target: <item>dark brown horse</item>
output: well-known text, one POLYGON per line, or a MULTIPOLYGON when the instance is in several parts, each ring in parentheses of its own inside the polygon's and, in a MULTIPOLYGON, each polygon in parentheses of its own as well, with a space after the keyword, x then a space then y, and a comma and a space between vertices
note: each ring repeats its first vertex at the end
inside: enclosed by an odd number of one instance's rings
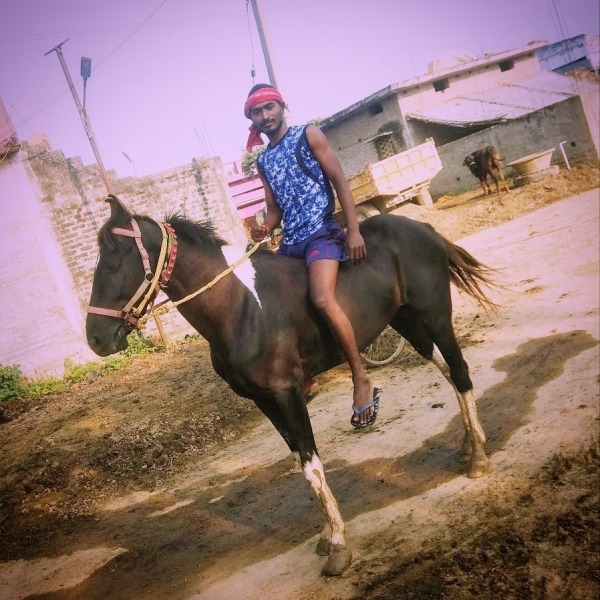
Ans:
MULTIPOLYGON (((262 248, 240 263, 245 248, 234 248, 215 235, 213 227, 175 216, 161 224, 148 217, 131 215, 118 199, 110 195, 111 216, 99 233, 100 256, 96 268, 86 326, 89 346, 102 357, 125 349, 127 336, 161 286, 192 326, 209 342, 214 369, 239 395, 253 400, 281 434, 291 451, 299 453, 305 476, 321 503, 327 521, 316 551, 329 557, 322 572, 327 575, 339 574, 350 564, 351 554, 345 543, 345 525, 319 459, 303 393, 306 380, 343 362, 344 357, 328 326, 309 301, 307 272, 303 261, 279 256, 262 248)), ((484 304, 488 302, 479 285, 489 283, 489 270, 461 248, 440 236, 432 227, 407 218, 391 215, 379 215, 360 223, 369 256, 358 265, 342 264, 336 293, 353 324, 360 348, 368 346, 389 323, 424 357, 434 362, 455 389, 465 425, 464 453, 470 456, 469 477, 479 477, 489 471, 489 462, 484 450, 485 435, 479 421, 468 369, 452 330, 450 282, 484 304)))
POLYGON ((504 160, 497 149, 493 146, 489 146, 475 151, 465 157, 463 164, 468 167, 474 176, 478 178, 485 195, 492 193, 491 188, 488 182, 488 176, 494 181, 496 188, 496 193, 499 194, 499 186, 498 179, 501 179, 505 191, 509 192, 502 170, 502 161, 504 160))

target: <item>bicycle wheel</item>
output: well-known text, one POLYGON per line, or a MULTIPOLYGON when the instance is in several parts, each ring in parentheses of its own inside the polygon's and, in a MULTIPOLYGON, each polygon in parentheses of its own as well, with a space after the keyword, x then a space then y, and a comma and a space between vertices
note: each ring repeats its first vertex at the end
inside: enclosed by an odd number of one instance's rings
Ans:
POLYGON ((399 356, 405 344, 405 339, 391 327, 387 326, 385 330, 380 334, 376 340, 361 353, 361 355, 367 364, 373 366, 381 366, 389 363, 399 356))

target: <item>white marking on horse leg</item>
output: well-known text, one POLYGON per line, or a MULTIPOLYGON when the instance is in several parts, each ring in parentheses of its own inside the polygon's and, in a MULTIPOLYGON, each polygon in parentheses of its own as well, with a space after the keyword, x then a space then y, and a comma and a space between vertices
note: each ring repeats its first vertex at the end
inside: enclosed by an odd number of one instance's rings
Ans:
MULTIPOLYGON (((250 259, 248 259, 243 261, 240 265, 235 268, 233 272, 240 282, 252 293, 260 307, 262 308, 262 304, 255 287, 255 282, 256 272, 250 259)), ((228 265, 231 266, 245 254, 245 248, 240 246, 224 245, 222 249, 223 254, 228 265)))
POLYGON ((462 393, 458 391, 450 376, 449 368, 436 347, 434 347, 431 360, 435 364, 452 386, 455 391, 458 400, 465 429, 465 434, 462 446, 461 453, 468 457, 470 454, 470 460, 469 477, 479 477, 489 472, 489 460, 485 453, 484 446, 486 441, 486 437, 478 416, 474 395, 472 389, 462 393))
POLYGON ((465 429, 467 434, 470 434, 471 429, 466 406, 463 396, 458 391, 450 376, 449 368, 438 349, 435 346, 432 355, 432 361, 452 386, 457 397, 464 423, 465 429))
POLYGON ((484 446, 486 441, 486 437, 478 417, 473 390, 462 393, 468 416, 470 427, 471 446, 472 450, 468 474, 469 478, 477 478, 489 473, 490 469, 490 461, 486 455, 484 446))
POLYGON ((470 431, 480 445, 486 444, 486 436, 479 420, 474 395, 472 390, 469 390, 461 394, 463 398, 470 426, 470 431))
POLYGON ((446 363, 438 349, 434 346, 431 360, 453 387, 455 387, 450 375, 449 369, 446 363))
MULTIPOLYGON (((315 454, 311 460, 305 463, 303 468, 306 480, 308 481, 321 503, 322 509, 328 525, 331 531, 331 544, 345 546, 345 525, 340 513, 337 502, 326 481, 323 467, 319 457, 315 454)), ((326 534, 326 528, 323 533, 326 534)))
POLYGON ((448 366, 438 349, 434 345, 434 350, 432 356, 432 361, 438 368, 447 380, 452 386, 455 392, 459 405, 465 429, 465 433, 461 449, 461 453, 465 458, 472 454, 472 438, 471 427, 466 404, 462 394, 457 389, 451 378, 448 366))

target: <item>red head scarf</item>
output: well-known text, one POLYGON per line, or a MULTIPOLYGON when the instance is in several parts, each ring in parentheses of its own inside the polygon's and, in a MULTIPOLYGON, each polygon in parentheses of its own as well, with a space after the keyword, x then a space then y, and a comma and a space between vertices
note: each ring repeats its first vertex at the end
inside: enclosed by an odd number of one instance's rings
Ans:
MULTIPOLYGON (((284 102, 282 97, 277 89, 270 87, 265 87, 257 90, 248 97, 244 105, 244 115, 250 120, 250 112, 252 108, 258 104, 274 100, 280 102, 282 105, 284 102)), ((253 148, 265 144, 258 130, 253 123, 249 129, 250 133, 246 147, 246 152, 251 152, 253 148)))

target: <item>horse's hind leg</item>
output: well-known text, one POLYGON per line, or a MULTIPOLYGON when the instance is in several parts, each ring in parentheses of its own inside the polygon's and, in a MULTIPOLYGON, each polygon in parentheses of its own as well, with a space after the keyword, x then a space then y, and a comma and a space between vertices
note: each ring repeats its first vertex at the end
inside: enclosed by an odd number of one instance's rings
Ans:
MULTIPOLYGON (((434 346, 433 354, 431 359, 454 389, 456 394, 463 418, 465 429, 465 433, 463 442, 461 452, 465 460, 469 460, 472 453, 472 442, 471 421, 467 416, 469 411, 465 397, 459 392, 451 378, 449 368, 438 349, 434 346)), ((476 423, 478 423, 481 430, 480 435, 485 443, 485 434, 479 423, 479 419, 476 417, 476 423)))
POLYGON ((453 385, 457 395, 466 431, 463 449, 470 440, 471 454, 469 471, 468 475, 472 478, 481 477, 489 472, 489 462, 484 449, 486 437, 480 422, 475 401, 472 382, 469 375, 468 366, 457 343, 450 320, 448 319, 444 322, 438 323, 439 327, 435 330, 430 329, 435 344, 441 353, 445 364, 438 355, 434 353, 431 359, 453 385))
POLYGON ((467 366, 455 337, 449 316, 441 317, 442 310, 431 311, 434 316, 430 318, 404 307, 390 324, 411 343, 417 352, 435 364, 454 389, 458 400, 465 428, 465 435, 462 448, 463 454, 470 454, 469 477, 475 478, 489 473, 489 460, 485 454, 484 446, 486 440, 484 431, 480 423, 474 398, 473 389, 467 366), (436 350, 436 346, 442 354, 440 355, 436 350))
POLYGON ((295 389, 276 394, 270 401, 256 401, 256 403, 274 425, 286 442, 292 452, 298 452, 305 477, 319 500, 326 522, 317 546, 317 553, 329 557, 322 571, 322 575, 340 575, 351 563, 352 554, 345 544, 345 525, 336 500, 326 480, 323 466, 318 455, 306 404, 300 389, 295 389))

